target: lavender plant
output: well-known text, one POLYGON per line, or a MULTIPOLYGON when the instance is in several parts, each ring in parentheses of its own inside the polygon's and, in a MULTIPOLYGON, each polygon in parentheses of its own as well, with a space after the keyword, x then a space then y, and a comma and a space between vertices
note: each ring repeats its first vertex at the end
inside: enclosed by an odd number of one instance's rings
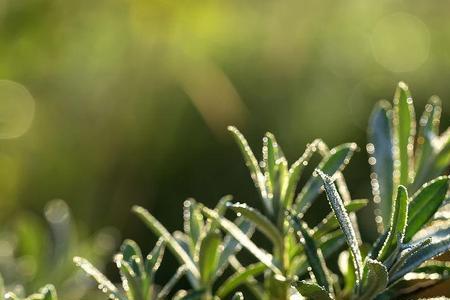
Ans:
POLYGON ((160 239, 151 254, 144 259, 137 245, 126 240, 115 260, 122 276, 122 289, 118 288, 84 259, 74 258, 77 264, 98 281, 99 285, 111 298, 120 300, 181 299, 243 299, 243 293, 231 294, 245 284, 257 299, 357 299, 361 300, 411 298, 415 297, 415 293, 448 278, 450 273, 450 264, 434 258, 450 250, 450 228, 446 212, 449 183, 449 176, 441 176, 450 163, 448 133, 438 136, 440 105, 435 97, 427 106, 419 124, 419 134, 416 142, 413 104, 406 84, 400 83, 394 98, 394 105, 391 109, 385 101, 376 106, 370 122, 368 151, 371 155, 369 162, 375 170, 371 176, 374 200, 379 205, 376 219, 380 226, 380 235, 374 244, 368 244, 359 232, 355 212, 366 205, 367 201, 352 199, 343 176, 342 172, 356 148, 354 143, 340 145, 330 150, 323 141, 317 140, 307 146, 305 153, 290 167, 274 136, 269 133, 263 139, 262 162, 258 161, 242 134, 234 127, 229 128, 240 148, 262 202, 263 212, 246 204, 233 203, 229 197, 223 198, 213 210, 193 200, 186 200, 184 207, 184 232, 169 233, 157 219, 142 207, 134 207, 133 211, 160 239), (160 290, 154 282, 154 274, 160 262, 165 244, 181 265, 167 285, 160 290), (313 227, 305 221, 305 214, 323 190, 332 210, 324 219, 313 227), (297 184, 313 153, 319 153, 323 158, 297 195, 297 184), (259 262, 244 267, 236 255, 243 248, 247 249, 259 262), (258 246, 252 237, 254 229, 260 231, 273 245, 268 249, 258 246), (169 293, 175 282, 184 274, 193 288, 169 293), (229 266, 236 272, 222 282, 217 281, 229 266), (338 270, 332 269, 329 259, 333 253, 338 254, 338 270), (238 215, 230 221, 224 214, 229 209, 238 215))

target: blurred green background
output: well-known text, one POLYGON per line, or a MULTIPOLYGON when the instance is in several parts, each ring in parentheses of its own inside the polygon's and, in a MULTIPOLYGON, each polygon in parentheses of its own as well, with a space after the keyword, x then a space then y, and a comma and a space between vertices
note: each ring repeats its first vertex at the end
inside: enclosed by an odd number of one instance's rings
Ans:
MULTIPOLYGON (((276 135, 291 162, 300 156, 308 142, 319 136, 330 146, 355 140, 361 148, 345 172, 353 198, 370 198, 369 171, 365 150, 367 121, 373 104, 382 97, 391 101, 397 81, 403 80, 410 85, 419 115, 430 95, 437 94, 443 99, 443 129, 450 125, 450 25, 448 1, 228 1, 102 0, 94 1, 32 0, 28 1, 0 0, 0 137, 4 138, 0 143, 0 224, 9 224, 25 211, 41 215, 46 203, 55 199, 64 199, 71 209, 77 226, 88 235, 110 226, 118 227, 122 236, 137 239, 145 250, 157 239, 129 213, 132 204, 144 205, 172 231, 182 225, 182 202, 190 196, 211 206, 223 195, 232 193, 236 199, 258 207, 259 201, 237 147, 227 133, 226 126, 232 124, 241 129, 255 149, 260 149, 262 135, 268 130, 276 135)), ((367 234, 373 239, 374 231, 370 209, 366 209, 367 234)), ((158 278, 164 282, 175 262, 170 261, 158 278)), ((317 206, 328 207, 324 201, 317 206)))

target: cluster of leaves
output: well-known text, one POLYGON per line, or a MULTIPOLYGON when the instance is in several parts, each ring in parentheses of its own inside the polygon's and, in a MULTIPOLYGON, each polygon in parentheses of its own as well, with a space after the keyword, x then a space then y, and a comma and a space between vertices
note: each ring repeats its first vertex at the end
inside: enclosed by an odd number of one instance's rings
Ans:
MULTIPOLYGON (((172 298, 177 299, 211 299, 215 296, 222 298, 226 296, 248 276, 242 274, 239 262, 234 256, 242 247, 230 234, 223 237, 219 229, 219 223, 211 220, 205 220, 201 213, 202 205, 191 199, 185 201, 184 210, 184 232, 177 232, 170 234, 148 211, 141 207, 134 207, 133 210, 160 239, 155 247, 148 256, 144 259, 139 248, 135 242, 126 239, 121 248, 121 252, 114 258, 121 275, 124 294, 102 274, 86 260, 76 256, 74 262, 99 283, 99 288, 112 299, 123 300, 130 299, 137 300, 166 299, 172 289, 181 276, 185 275, 193 287, 191 291, 180 290, 172 298), (154 282, 155 274, 159 267, 166 247, 171 251, 181 264, 171 280, 159 291, 157 286, 154 282), (231 262, 239 270, 213 292, 213 286, 218 277, 223 273, 231 262)), ((239 232, 249 237, 253 232, 253 226, 242 218, 237 218, 234 224, 239 232)), ((216 214, 222 216, 225 211, 226 205, 230 198, 225 196, 213 211, 216 214)), ((255 275, 264 271, 264 264, 258 263, 246 268, 246 272, 255 275)))
MULTIPOLYGON (((413 102, 405 83, 400 83, 395 94, 393 107, 384 101, 377 104, 370 121, 368 150, 373 171, 371 177, 374 201, 377 205, 376 218, 380 233, 374 244, 365 243, 359 232, 355 213, 367 204, 367 199, 352 199, 342 172, 356 149, 353 143, 343 144, 331 149, 320 139, 309 144, 301 157, 290 166, 274 136, 268 132, 263 139, 262 160, 258 161, 243 135, 234 127, 229 128, 241 151, 262 203, 262 212, 244 203, 234 203, 229 196, 222 198, 213 210, 192 199, 185 201, 183 214, 184 230, 170 233, 147 209, 136 206, 132 210, 159 239, 153 250, 145 258, 136 243, 128 239, 124 242, 114 259, 121 277, 121 286, 115 285, 86 259, 79 257, 73 258, 76 264, 98 282, 98 288, 112 299, 120 300, 183 299, 213 300, 228 298, 243 299, 243 294, 235 291, 245 286, 257 299, 362 299, 396 299, 400 297, 411 297, 420 289, 427 288, 450 277, 450 263, 432 259, 450 250, 450 228, 447 217, 449 177, 442 175, 450 166, 450 131, 438 136, 440 102, 434 97, 428 105, 420 121, 417 139, 413 102), (178 261, 180 266, 171 279, 162 288, 155 283, 155 274, 160 266, 166 247, 178 261), (324 190, 332 211, 323 220, 312 226, 305 221, 305 215, 324 190), (320 161, 302 188, 298 187, 300 178, 316 152, 320 157, 320 161), (237 255, 244 248, 258 261, 244 267, 237 255), (186 277, 192 287, 188 290, 172 291, 181 276, 186 277), (271 243, 269 248, 260 246, 252 236, 256 229, 271 243), (334 270, 329 260, 332 255, 338 255, 338 269, 334 270)), ((44 294, 29 299, 47 299, 44 294)))
MULTIPOLYGON (((154 265, 148 261, 158 261, 151 253, 144 262, 137 247, 126 241, 116 262, 120 270, 126 296, 121 293, 86 261, 76 258, 77 263, 97 280, 103 290, 118 299, 140 300, 166 297, 175 280, 185 273, 193 290, 175 292, 174 299, 223 299, 241 285, 246 285, 257 299, 394 299, 405 293, 411 293, 448 278, 450 271, 448 263, 430 259, 450 250, 449 221, 439 214, 445 208, 450 179, 446 176, 437 177, 447 169, 450 162, 448 134, 438 135, 440 105, 436 98, 432 99, 419 123, 419 135, 415 142, 415 121, 413 105, 406 84, 400 83, 395 95, 393 108, 384 101, 376 106, 370 122, 368 151, 371 156, 369 163, 373 166, 372 183, 374 200, 379 206, 376 219, 380 225, 380 236, 373 245, 362 243, 354 213, 367 204, 366 200, 352 199, 341 171, 348 163, 356 148, 355 144, 343 144, 330 150, 322 140, 316 140, 308 145, 303 155, 290 167, 274 136, 268 132, 263 140, 262 162, 258 161, 242 134, 234 127, 229 128, 241 150, 262 203, 263 212, 242 203, 232 203, 230 198, 223 198, 213 210, 193 200, 187 200, 184 207, 184 231, 171 234, 144 208, 134 206, 133 210, 160 239, 155 250, 166 244, 181 265, 174 278, 156 295, 153 281, 154 265), (309 226, 303 217, 324 189, 332 211, 317 225, 309 226), (300 178, 314 153, 321 155, 321 160, 302 188, 297 187, 300 178), (243 267, 235 256, 243 248, 247 249, 259 262, 243 267), (255 228, 273 244, 269 250, 258 246, 251 237, 255 228), (327 265, 327 259, 333 254, 339 254, 339 272, 333 272, 327 265), (217 286, 217 280, 228 266, 237 271, 217 286), (228 209, 238 216, 232 221, 224 215, 228 209)), ((243 298, 238 292, 233 298, 243 298)))

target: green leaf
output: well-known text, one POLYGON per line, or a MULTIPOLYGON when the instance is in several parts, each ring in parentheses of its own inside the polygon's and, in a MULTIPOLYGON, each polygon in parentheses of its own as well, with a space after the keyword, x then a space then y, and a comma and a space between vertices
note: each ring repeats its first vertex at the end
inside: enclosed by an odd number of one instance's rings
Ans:
POLYGON ((415 157, 415 163, 416 173, 414 182, 414 186, 421 186, 428 178, 429 168, 431 165, 435 156, 435 145, 433 145, 434 141, 438 139, 440 118, 441 114, 441 100, 434 95, 426 106, 419 123, 419 132, 417 140, 417 145, 415 157))
POLYGON ((209 285, 215 277, 215 272, 217 268, 221 251, 220 247, 222 240, 220 232, 214 231, 215 232, 210 232, 203 238, 201 243, 198 257, 199 261, 198 263, 202 281, 205 285, 209 285))
POLYGON ((197 207, 196 201, 193 199, 189 199, 184 202, 184 210, 183 214, 184 222, 184 229, 185 233, 189 236, 190 240, 190 244, 191 252, 193 252, 196 247, 198 241, 202 232, 204 224, 203 216, 197 207))
POLYGON ((333 300, 333 299, 330 294, 326 291, 326 289, 312 282, 310 282, 302 280, 302 281, 297 282, 295 285, 296 289, 298 290, 300 294, 308 299, 315 300, 333 300))
POLYGON ((353 289, 354 289, 356 278, 355 270, 351 261, 351 256, 349 252, 347 251, 343 251, 339 254, 338 261, 338 266, 344 278, 344 288, 341 292, 345 295, 350 295, 353 289))
MULTIPOLYGON (((142 294, 144 287, 140 283, 140 278, 139 278, 141 274, 136 274, 133 269, 130 263, 125 261, 122 254, 119 254, 115 256, 114 260, 120 272, 122 280, 122 284, 123 288, 126 293, 128 299, 142 300, 142 294)), ((138 257, 134 256, 129 260, 131 262, 138 257)))
POLYGON ((345 236, 353 258, 353 262, 356 270, 357 276, 357 287, 361 281, 362 277, 362 259, 357 240, 355 232, 351 224, 351 221, 346 211, 342 200, 331 178, 320 170, 316 169, 317 174, 319 175, 323 182, 326 194, 329 201, 330 205, 334 212, 338 220, 340 226, 345 236))
POLYGON ((319 247, 325 258, 329 257, 341 248, 346 243, 346 239, 342 231, 341 230, 337 230, 333 232, 323 236, 323 237, 319 239, 319 247))
MULTIPOLYGON (((326 259, 338 251, 346 242, 344 235, 340 229, 329 234, 325 235, 318 240, 319 244, 318 246, 324 257, 326 259)), ((306 260, 303 255, 298 255, 295 257, 300 259, 296 266, 292 267, 293 268, 292 273, 296 275, 301 276, 305 275, 308 270, 309 265, 308 265, 306 260)))
POLYGON ((142 259, 142 254, 140 249, 136 242, 132 240, 128 239, 126 239, 122 244, 120 248, 120 250, 123 255, 123 259, 128 262, 130 262, 133 256, 137 256, 142 259))
POLYGON ((431 261, 426 262, 419 267, 413 272, 422 273, 427 273, 429 274, 436 273, 447 276, 450 276, 450 262, 444 261, 431 260, 431 261))
POLYGON ((97 281, 99 289, 103 292, 108 295, 112 295, 120 300, 128 300, 117 288, 114 284, 110 281, 96 268, 88 261, 86 259, 79 257, 74 257, 73 259, 74 263, 90 276, 97 281))
POLYGON ((251 207, 246 204, 237 203, 230 206, 232 210, 246 218, 255 224, 256 228, 259 230, 272 241, 275 246, 280 250, 283 246, 283 238, 280 233, 277 227, 273 225, 271 221, 258 211, 251 207))
POLYGON ((153 281, 154 275, 159 268, 163 257, 164 255, 166 242, 161 238, 157 241, 157 242, 155 246, 145 259, 144 266, 145 264, 145 270, 149 278, 153 281))
MULTIPOLYGON (((316 239, 333 230, 339 227, 339 224, 337 219, 334 213, 330 212, 314 229, 314 232, 313 237, 316 239)), ((345 209, 346 209, 348 213, 355 212, 359 210, 367 205, 368 201, 367 199, 357 199, 353 200, 349 203, 345 205, 345 209)))
POLYGON ((187 269, 185 266, 180 266, 170 280, 166 283, 158 294, 157 297, 157 299, 166 299, 171 291, 182 276, 186 273, 187 269))
POLYGON ((423 248, 427 246, 432 242, 432 238, 428 238, 415 243, 402 245, 402 250, 396 259, 395 263, 390 267, 389 273, 391 276, 401 269, 405 263, 408 258, 409 258, 415 253, 422 250, 423 248))
MULTIPOLYGON (((255 297, 255 299, 263 299, 264 297, 264 292, 261 284, 256 280, 254 276, 248 276, 248 277, 244 283, 245 285, 249 290, 255 297)), ((236 272, 241 272, 246 270, 235 256, 231 256, 229 260, 231 266, 234 270, 236 272)))
POLYGON ((123 258, 123 260, 127 262, 133 270, 134 273, 138 276, 140 276, 145 273, 145 271, 143 263, 143 257, 140 249, 138 245, 132 240, 126 239, 122 244, 120 248, 123 258))
POLYGON ((406 242, 410 241, 413 237, 433 216, 441 206, 445 198, 449 185, 449 179, 446 175, 435 179, 432 181, 427 183, 414 195, 412 200, 409 205, 408 220, 408 225, 406 230, 405 239, 406 242))
POLYGON ((265 208, 269 213, 273 213, 267 194, 265 183, 265 178, 263 173, 262 173, 257 160, 252 151, 247 141, 244 136, 240 133, 238 129, 232 126, 229 126, 228 129, 230 131, 238 145, 244 158, 247 167, 249 168, 251 177, 255 185, 259 191, 265 208))
POLYGON ((52 285, 47 285, 41 289, 40 292, 41 293, 43 297, 42 300, 57 300, 57 294, 54 286, 52 285))
MULTIPOLYGON (((219 199, 219 200, 214 209, 218 214, 219 216, 223 216, 226 212, 228 204, 233 200, 233 197, 230 195, 226 195, 219 199)), ((207 231, 209 230, 213 230, 217 229, 220 225, 216 221, 208 220, 209 223, 207 223, 208 228, 207 231)), ((199 210, 200 212, 202 211, 200 210, 199 210)))
POLYGON ((392 201, 394 188, 393 183, 393 179, 394 163, 392 137, 391 131, 392 119, 392 112, 390 103, 384 100, 377 103, 371 114, 369 122, 368 135, 369 143, 366 148, 371 160, 370 163, 374 172, 371 177, 373 181, 372 188, 372 192, 374 197, 374 201, 377 205, 380 211, 381 222, 384 222, 384 226, 387 226, 391 211, 392 201))
POLYGON ((263 139, 263 154, 264 170, 267 175, 272 187, 274 186, 276 181, 277 165, 277 161, 281 159, 285 159, 284 155, 276 140, 274 135, 268 131, 263 139))
MULTIPOLYGON (((53 285, 47 285, 40 289, 38 293, 35 293, 26 298, 25 300, 58 300, 57 296, 56 291, 53 285)), ((11 292, 10 291, 9 293, 5 294, 6 295, 0 294, 0 299, 17 300, 24 299, 20 297, 11 292)))
POLYGON ((378 261, 385 261, 385 260, 396 246, 397 244, 397 236, 400 236, 400 242, 403 242, 404 237, 407 224, 408 210, 408 196, 406 188, 401 185, 398 187, 398 191, 396 199, 393 205, 391 217, 390 222, 390 226, 387 237, 382 247, 378 256, 378 261))
POLYGON ((370 300, 375 298, 375 297, 386 289, 388 282, 388 273, 386 267, 379 261, 368 258, 365 263, 364 267, 364 271, 362 291, 358 298, 362 300, 370 300))
POLYGON ((385 232, 378 236, 377 240, 374 243, 368 255, 368 257, 372 259, 376 259, 378 256, 381 250, 381 249, 385 243, 389 232, 386 230, 385 232))
POLYGON ((156 235, 162 238, 166 241, 168 247, 181 264, 185 264, 189 272, 191 272, 195 278, 200 278, 199 272, 190 256, 186 252, 162 224, 145 209, 139 206, 133 206, 132 210, 156 235))
POLYGON ((397 153, 396 159, 400 160, 396 169, 399 173, 398 184, 407 185, 411 182, 412 176, 414 169, 413 165, 414 145, 414 140, 416 132, 415 116, 413 103, 408 86, 404 83, 400 81, 394 96, 394 119, 393 117, 394 145, 395 150, 393 154, 397 153))
POLYGON ((281 272, 278 267, 274 264, 272 260, 272 256, 268 254, 262 249, 258 247, 249 239, 247 235, 243 232, 232 222, 224 218, 220 218, 217 213, 213 210, 203 207, 202 210, 204 214, 208 217, 216 220, 220 223, 221 227, 239 241, 243 247, 244 247, 258 259, 275 273, 281 276, 281 272))
POLYGON ((295 191, 297 187, 301 174, 303 170, 308 163, 313 153, 315 153, 319 147, 323 147, 323 142, 319 139, 315 139, 312 143, 308 144, 305 151, 301 157, 293 164, 289 170, 289 178, 285 194, 285 207, 290 208, 292 204, 294 197, 295 191))
POLYGON ((414 270, 420 266, 420 265, 428 260, 433 258, 446 252, 450 249, 450 236, 448 235, 443 238, 439 239, 432 239, 432 242, 426 244, 417 251, 413 252, 405 261, 401 268, 390 277, 390 282, 395 282, 406 274, 414 270))
MULTIPOLYGON (((352 143, 347 143, 349 144, 344 144, 330 150, 329 155, 323 158, 319 164, 318 169, 325 173, 329 174, 333 174, 338 171, 342 170, 348 163, 352 155, 357 148, 356 144, 352 143)), ((297 197, 295 203, 296 212, 304 214, 311 205, 314 199, 318 196, 321 191, 321 180, 316 176, 312 176, 307 182, 297 197)))
POLYGON ((318 249, 316 244, 314 240, 309 232, 309 228, 307 228, 305 223, 303 222, 297 217, 293 215, 291 222, 292 226, 299 236, 304 248, 309 264, 316 279, 319 285, 325 288, 329 293, 331 290, 331 286, 327 278, 329 276, 328 272, 322 252, 318 249))
MULTIPOLYGON (((220 255, 218 266, 218 272, 217 270, 218 275, 222 274, 225 269, 228 265, 230 257, 234 255, 241 250, 242 247, 238 241, 231 235, 227 234, 224 239, 224 246, 222 251, 220 255)), ((250 222, 240 217, 235 222, 236 226, 245 234, 250 238, 254 232, 254 225, 250 222)))
POLYGON ((239 270, 227 279, 219 288, 216 293, 217 296, 222 299, 224 298, 240 285, 245 283, 249 277, 257 276, 266 270, 266 266, 262 263, 257 263, 252 265, 247 266, 241 270, 239 270))
POLYGON ((284 195, 287 187, 288 181, 288 165, 286 159, 279 159, 276 163, 276 168, 275 181, 271 193, 270 197, 273 208, 273 213, 272 220, 276 223, 281 224, 284 219, 285 209, 285 202, 284 195))
POLYGON ((436 153, 435 157, 429 171, 427 173, 429 178, 433 178, 440 175, 449 167, 450 163, 450 128, 448 128, 437 140, 434 144, 435 144, 436 150, 435 148, 436 153))

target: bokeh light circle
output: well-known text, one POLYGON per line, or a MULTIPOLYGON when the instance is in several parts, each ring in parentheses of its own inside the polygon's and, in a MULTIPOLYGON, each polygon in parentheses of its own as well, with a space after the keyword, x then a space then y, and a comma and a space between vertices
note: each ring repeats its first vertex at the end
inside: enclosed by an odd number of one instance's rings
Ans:
POLYGON ((0 139, 8 139, 20 137, 27 132, 31 125, 34 117, 35 107, 35 102, 32 96, 24 86, 15 82, 7 80, 0 80, 0 139))
POLYGON ((423 64, 428 58, 430 47, 430 34, 426 25, 418 18, 410 14, 404 13, 395 13, 380 20, 374 27, 371 37, 371 45, 373 54, 377 62, 388 70, 395 72, 406 72, 415 70, 423 64))

